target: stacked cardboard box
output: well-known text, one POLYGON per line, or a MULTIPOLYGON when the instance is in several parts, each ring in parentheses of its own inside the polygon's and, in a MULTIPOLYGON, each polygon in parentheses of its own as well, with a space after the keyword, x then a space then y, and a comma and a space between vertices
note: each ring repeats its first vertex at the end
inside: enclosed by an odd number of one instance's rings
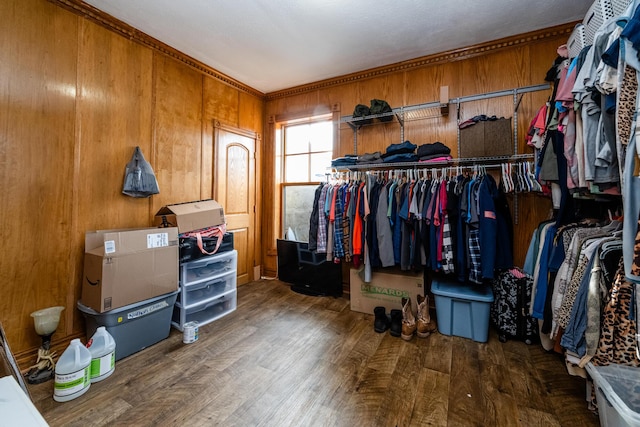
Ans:
POLYGON ((178 229, 174 227, 160 229, 154 228, 92 231, 85 234, 85 259, 81 298, 82 304, 100 313, 175 291, 178 289, 178 229))

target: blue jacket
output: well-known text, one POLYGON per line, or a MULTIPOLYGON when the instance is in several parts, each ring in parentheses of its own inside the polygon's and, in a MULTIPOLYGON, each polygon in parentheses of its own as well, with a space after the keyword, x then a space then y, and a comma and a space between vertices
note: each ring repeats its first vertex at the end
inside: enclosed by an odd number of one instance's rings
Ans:
POLYGON ((496 260, 497 244, 498 235, 497 230, 497 215, 494 200, 498 193, 498 190, 495 181, 491 175, 484 175, 481 180, 478 195, 478 200, 479 210, 478 210, 481 263, 482 279, 493 279, 496 260))

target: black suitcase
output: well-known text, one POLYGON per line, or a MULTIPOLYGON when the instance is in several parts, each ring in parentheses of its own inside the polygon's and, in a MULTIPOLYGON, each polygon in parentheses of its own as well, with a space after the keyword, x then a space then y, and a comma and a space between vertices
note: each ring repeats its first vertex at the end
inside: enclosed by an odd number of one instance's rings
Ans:
POLYGON ((494 300, 491 305, 490 314, 492 324, 497 328, 500 342, 505 342, 509 339, 521 340, 528 344, 532 344, 538 340, 538 324, 536 319, 529 315, 533 282, 533 278, 518 270, 519 275, 509 270, 503 270, 492 282, 494 300))

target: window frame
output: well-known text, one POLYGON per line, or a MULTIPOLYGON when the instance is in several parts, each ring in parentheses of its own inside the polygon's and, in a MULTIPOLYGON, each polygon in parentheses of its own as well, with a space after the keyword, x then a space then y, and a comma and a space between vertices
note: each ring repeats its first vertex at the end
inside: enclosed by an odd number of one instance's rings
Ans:
MULTIPOLYGON (((295 126, 306 125, 317 123, 328 122, 334 130, 336 125, 333 115, 330 113, 286 121, 281 124, 281 137, 279 142, 282 158, 280 175, 280 181, 282 185, 309 184, 318 183, 323 180, 313 180, 311 167, 313 154, 331 153, 332 158, 335 151, 336 141, 335 131, 332 131, 332 139, 331 150, 312 151, 309 142, 306 151, 297 152, 292 154, 286 154, 287 134, 287 128, 295 126), (302 155, 307 155, 307 181, 287 181, 286 176, 287 158, 293 156, 299 156, 302 155)), ((330 167, 329 163, 326 167, 330 167)))
MULTIPOLYGON (((326 153, 330 152, 332 159, 336 150, 338 134, 337 136, 337 129, 339 122, 339 117, 334 113, 328 113, 312 115, 307 117, 283 121, 278 124, 279 135, 277 139, 278 150, 280 154, 280 167, 277 168, 279 176, 277 180, 278 184, 278 196, 280 200, 280 205, 279 214, 276 218, 279 224, 276 229, 280 231, 280 236, 285 236, 287 229, 285 222, 286 215, 285 196, 286 189, 290 187, 317 186, 326 181, 326 177, 330 169, 328 169, 324 179, 313 179, 311 167, 312 158, 312 154, 326 153), (305 124, 319 123, 320 122, 329 122, 332 128, 331 134, 332 136, 331 150, 321 151, 311 151, 309 144, 306 151, 288 155, 285 154, 286 144, 286 128, 290 126, 295 126, 305 124), (308 170, 308 181, 286 181, 286 157, 307 154, 308 170)), ((326 167, 330 168, 330 162, 326 167)))

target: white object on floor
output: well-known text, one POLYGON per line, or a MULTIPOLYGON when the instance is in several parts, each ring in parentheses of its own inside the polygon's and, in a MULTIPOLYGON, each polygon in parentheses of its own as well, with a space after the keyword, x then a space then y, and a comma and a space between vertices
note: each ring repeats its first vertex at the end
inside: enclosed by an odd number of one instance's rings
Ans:
POLYGON ((0 378, 0 414, 3 414, 0 418, 0 427, 8 427, 19 426, 23 427, 40 426, 48 426, 47 423, 27 396, 12 375, 0 378))

